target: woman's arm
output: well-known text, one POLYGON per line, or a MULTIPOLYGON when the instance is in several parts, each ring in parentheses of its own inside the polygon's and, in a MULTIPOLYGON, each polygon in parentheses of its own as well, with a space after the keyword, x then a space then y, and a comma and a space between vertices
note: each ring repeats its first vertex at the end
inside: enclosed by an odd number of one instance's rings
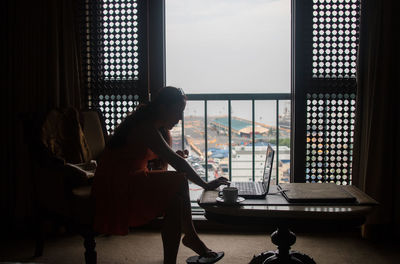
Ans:
POLYGON ((153 152, 161 158, 169 163, 173 167, 178 171, 185 172, 188 179, 194 183, 205 189, 212 189, 217 187, 220 185, 225 184, 226 180, 225 178, 219 178, 218 182, 212 182, 208 183, 201 179, 191 166, 187 163, 185 159, 173 151, 157 129, 149 125, 144 130, 143 136, 145 141, 153 152))

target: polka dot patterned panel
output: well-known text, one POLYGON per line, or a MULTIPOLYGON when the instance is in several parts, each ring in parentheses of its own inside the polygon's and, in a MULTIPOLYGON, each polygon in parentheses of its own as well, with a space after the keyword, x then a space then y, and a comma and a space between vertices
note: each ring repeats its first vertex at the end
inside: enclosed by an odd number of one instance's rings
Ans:
POLYGON ((313 0, 313 49, 312 70, 313 78, 355 78, 356 74, 356 69, 357 51, 359 39, 360 9, 360 0, 313 0))
POLYGON ((126 115, 135 110, 136 106, 146 98, 144 89, 147 91, 146 79, 145 44, 146 32, 144 22, 145 11, 144 1, 132 0, 87 0, 83 2, 81 17, 81 31, 84 73, 85 73, 87 99, 86 103, 88 108, 99 109, 103 115, 108 133, 111 134, 126 115))
POLYGON ((339 94, 335 93, 331 94, 327 93, 315 93, 311 94, 307 94, 306 145, 306 182, 332 182, 341 185, 351 185, 352 164, 353 144, 355 120, 356 98, 355 93, 349 93, 339 94))
POLYGON ((103 55, 103 73, 105 79, 118 80, 129 80, 138 79, 139 71, 138 25, 138 11, 137 6, 138 4, 136 0, 103 0, 102 9, 102 16, 98 17, 101 33, 102 31, 101 47, 103 55))
POLYGON ((98 103, 99 107, 98 107, 103 114, 105 120, 106 128, 110 135, 115 129, 123 120, 128 114, 134 111, 139 104, 139 96, 137 95, 131 96, 133 95, 100 95, 98 103))

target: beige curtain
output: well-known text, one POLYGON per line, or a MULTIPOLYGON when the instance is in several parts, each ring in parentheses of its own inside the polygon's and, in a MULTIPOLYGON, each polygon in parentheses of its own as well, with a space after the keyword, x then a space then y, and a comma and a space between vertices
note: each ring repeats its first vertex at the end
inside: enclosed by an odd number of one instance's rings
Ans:
POLYGON ((400 61, 399 54, 399 45, 394 41, 398 31, 394 25, 394 1, 382 0, 368 0, 362 2, 361 35, 358 66, 357 119, 355 138, 354 168, 353 173, 354 184, 378 201, 380 205, 368 218, 364 230, 364 236, 370 236, 394 234, 393 229, 399 234, 400 220, 400 135, 400 115, 399 80, 400 76, 399 65, 400 61))
POLYGON ((0 174, 1 211, 4 216, 1 221, 23 220, 29 217, 31 207, 30 196, 32 181, 30 174, 30 168, 26 145, 23 139, 23 131, 21 119, 22 114, 37 112, 45 112, 52 108, 70 106, 81 108, 82 85, 81 84, 82 76, 80 67, 78 34, 73 5, 75 1, 65 0, 39 0, 35 1, 21 0, 7 0, 2 4, 5 21, 5 30, 3 42, 6 46, 6 54, 7 72, 2 89, 6 91, 5 98, 2 102, 2 113, 5 113, 5 124, 2 128, 1 133, 4 142, 1 152, 2 163, 0 174))

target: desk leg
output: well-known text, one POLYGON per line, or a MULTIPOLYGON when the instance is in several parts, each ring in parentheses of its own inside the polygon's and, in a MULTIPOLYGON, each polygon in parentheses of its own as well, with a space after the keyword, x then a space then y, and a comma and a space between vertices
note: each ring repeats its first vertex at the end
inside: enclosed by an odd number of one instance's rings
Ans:
POLYGON ((271 234, 271 239, 274 244, 278 246, 278 251, 272 251, 264 252, 258 255, 254 256, 249 264, 316 264, 314 260, 310 257, 304 254, 294 251, 290 250, 290 247, 296 242, 296 237, 294 233, 289 230, 287 226, 279 226, 276 231, 271 234))

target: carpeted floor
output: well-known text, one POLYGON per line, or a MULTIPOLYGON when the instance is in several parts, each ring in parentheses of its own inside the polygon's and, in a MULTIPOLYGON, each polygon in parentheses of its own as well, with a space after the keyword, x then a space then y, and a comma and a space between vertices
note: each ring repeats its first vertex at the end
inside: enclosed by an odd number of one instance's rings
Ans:
MULTIPOLYGON (((361 239, 356 233, 320 233, 318 234, 298 234, 296 243, 292 249, 311 255, 318 264, 342 263, 361 264, 400 263, 400 247, 396 245, 387 245, 375 243, 361 239)), ((154 231, 136 230, 126 236, 113 236, 107 237, 103 236, 97 238, 98 263, 122 264, 126 263, 147 264, 162 264, 162 246, 160 234, 154 231)), ((44 257, 31 259, 35 245, 31 239, 2 240, 0 246, 0 262, 31 262, 40 263, 71 264, 84 263, 82 239, 77 235, 65 235, 46 239, 44 257)), ((202 238, 211 249, 225 251, 225 257, 218 263, 241 264, 249 263, 253 255, 266 250, 276 250, 269 237, 260 233, 251 233, 247 234, 239 233, 232 234, 226 233, 201 233, 202 238)), ((193 254, 190 250, 181 245, 178 257, 178 263, 185 264, 185 259, 193 254)))

